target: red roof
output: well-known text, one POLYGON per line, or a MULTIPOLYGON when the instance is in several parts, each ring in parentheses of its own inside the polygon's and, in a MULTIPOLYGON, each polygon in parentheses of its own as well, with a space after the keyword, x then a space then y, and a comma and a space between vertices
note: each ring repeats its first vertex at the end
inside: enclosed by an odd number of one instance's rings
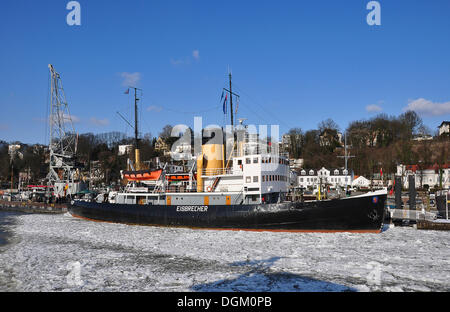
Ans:
POLYGON ((434 165, 428 166, 424 168, 419 168, 419 165, 406 165, 406 170, 411 170, 409 171, 415 172, 418 170, 434 170, 436 171, 440 169, 440 168, 445 169, 446 169, 450 168, 450 164, 439 165, 435 163, 434 165))

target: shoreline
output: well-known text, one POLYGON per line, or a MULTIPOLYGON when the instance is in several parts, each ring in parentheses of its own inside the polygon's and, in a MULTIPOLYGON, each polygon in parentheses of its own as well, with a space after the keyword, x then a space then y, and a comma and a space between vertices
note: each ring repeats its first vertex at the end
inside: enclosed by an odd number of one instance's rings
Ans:
POLYGON ((31 202, 18 202, 0 201, 0 211, 11 212, 33 213, 52 214, 63 214, 69 211, 66 204, 51 204, 31 202))
POLYGON ((17 216, 18 217, 24 214, 20 212, 10 211, 1 211, 0 209, 0 253, 6 248, 13 243, 12 237, 13 238, 14 237, 14 233, 12 231, 11 227, 17 225, 15 221, 16 221, 17 216))

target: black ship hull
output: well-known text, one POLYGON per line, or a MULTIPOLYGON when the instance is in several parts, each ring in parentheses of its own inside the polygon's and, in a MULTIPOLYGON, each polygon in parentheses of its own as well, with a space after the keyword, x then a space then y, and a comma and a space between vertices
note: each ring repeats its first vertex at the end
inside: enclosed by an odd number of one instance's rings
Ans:
POLYGON ((377 233, 381 232, 385 211, 386 194, 332 200, 305 202, 288 202, 273 204, 241 205, 211 205, 207 206, 159 205, 143 205, 96 203, 80 201, 73 201, 69 207, 69 211, 73 216, 91 220, 130 224, 172 227, 183 227, 208 229, 270 231, 315 232, 366 232, 377 233))

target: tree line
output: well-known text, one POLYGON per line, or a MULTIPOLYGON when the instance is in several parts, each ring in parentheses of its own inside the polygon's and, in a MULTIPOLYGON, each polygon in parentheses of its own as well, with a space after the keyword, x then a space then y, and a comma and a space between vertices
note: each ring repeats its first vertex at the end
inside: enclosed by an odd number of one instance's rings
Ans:
MULTIPOLYGON (((349 153, 355 157, 349 159, 348 167, 357 174, 369 177, 383 169, 383 174, 395 173, 397 164, 417 164, 419 168, 437 164, 442 165, 449 162, 450 141, 448 136, 436 137, 432 140, 414 141, 413 137, 431 135, 431 130, 424 126, 422 119, 413 111, 408 111, 398 116, 389 116, 383 113, 367 120, 352 121, 344 131, 331 119, 324 120, 318 124, 317 128, 305 131, 298 127, 290 129, 284 138, 282 147, 289 153, 290 158, 304 158, 304 168, 340 168, 344 166, 344 137, 346 137, 349 153)), ((127 168, 127 159, 130 155, 119 155, 119 145, 134 145, 134 138, 120 132, 109 132, 100 134, 86 133, 78 136, 76 150, 76 161, 85 171, 90 169, 90 165, 94 162, 98 164, 105 177, 104 182, 117 181, 120 177, 120 170, 127 168)), ((6 142, 0 140, 0 178, 1 188, 9 187, 12 175, 17 182, 19 172, 31 172, 30 179, 26 182, 37 183, 44 180, 48 172, 49 153, 47 146, 23 144, 19 142, 6 142), (7 149, 10 144, 21 144, 20 153, 11 156, 7 149)), ((157 138, 146 132, 139 140, 141 160, 149 160, 155 157, 161 157, 162 162, 166 160, 163 151, 156 150, 155 145, 157 138)), ((172 125, 166 125, 158 135, 170 148, 178 138, 171 137, 172 125)))
POLYGON ((436 134, 432 140, 424 138, 431 138, 432 131, 425 125, 419 115, 413 111, 408 111, 398 116, 389 116, 385 114, 380 114, 368 120, 362 120, 352 121, 343 132, 331 118, 320 122, 317 128, 305 132, 300 128, 291 128, 286 137, 288 145, 287 151, 291 158, 304 158, 304 167, 311 168, 340 168, 344 166, 343 156, 344 152, 345 136, 347 139, 347 146, 352 157, 348 162, 348 167, 353 170, 356 174, 371 177, 382 169, 383 173, 394 174, 398 164, 415 164, 423 168, 435 164, 442 165, 449 162, 450 151, 449 136, 440 136, 436 134), (423 138, 421 140, 412 140, 415 138, 423 138))

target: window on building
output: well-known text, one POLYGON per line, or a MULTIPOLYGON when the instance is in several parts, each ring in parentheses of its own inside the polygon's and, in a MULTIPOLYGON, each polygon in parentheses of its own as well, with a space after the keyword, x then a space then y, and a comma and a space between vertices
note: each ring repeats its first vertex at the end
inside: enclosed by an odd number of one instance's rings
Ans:
POLYGON ((251 177, 246 177, 246 183, 251 183, 251 177))
POLYGON ((246 158, 246 164, 251 164, 251 159, 250 158, 246 158))
POLYGON ((253 159, 253 163, 258 163, 258 157, 254 158, 253 159))
POLYGON ((258 176, 254 176, 253 178, 253 182, 256 183, 258 182, 258 176))

